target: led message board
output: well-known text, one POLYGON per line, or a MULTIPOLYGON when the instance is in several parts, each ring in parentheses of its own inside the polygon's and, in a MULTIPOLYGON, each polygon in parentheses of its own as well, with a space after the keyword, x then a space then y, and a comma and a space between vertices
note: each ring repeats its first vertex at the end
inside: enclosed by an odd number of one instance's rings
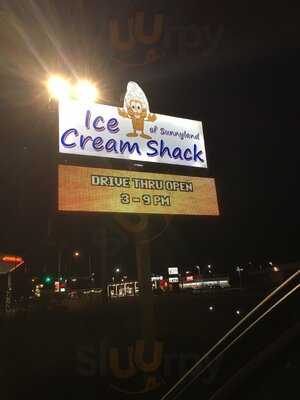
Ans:
POLYGON ((58 205, 59 211, 94 212, 108 212, 189 215, 218 216, 219 212, 214 178, 190 177, 175 175, 139 172, 63 165, 58 165, 58 182, 59 186, 58 205))

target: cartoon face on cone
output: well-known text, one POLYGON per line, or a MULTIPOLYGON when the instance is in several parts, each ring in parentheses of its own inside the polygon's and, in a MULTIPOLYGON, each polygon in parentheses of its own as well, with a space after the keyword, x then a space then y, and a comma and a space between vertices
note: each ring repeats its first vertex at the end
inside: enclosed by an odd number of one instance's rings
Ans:
POLYGON ((121 117, 132 119, 132 125, 133 131, 127 134, 128 137, 135 137, 139 136, 145 139, 151 139, 150 135, 144 133, 144 121, 154 122, 157 118, 155 114, 150 114, 149 106, 147 98, 145 94, 138 84, 134 82, 129 82, 127 86, 127 90, 125 95, 123 108, 118 108, 118 112, 121 117))

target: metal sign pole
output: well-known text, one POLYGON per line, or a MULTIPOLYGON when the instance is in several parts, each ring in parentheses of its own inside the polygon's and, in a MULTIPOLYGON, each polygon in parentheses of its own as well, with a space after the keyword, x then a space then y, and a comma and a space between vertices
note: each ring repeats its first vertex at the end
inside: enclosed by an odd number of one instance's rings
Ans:
POLYGON ((140 289, 139 294, 141 310, 141 323, 142 337, 149 343, 154 341, 155 335, 154 312, 154 307, 151 277, 150 247, 149 242, 146 238, 146 234, 144 231, 143 235, 139 234, 139 235, 135 237, 136 243, 136 258, 137 266, 138 278, 140 289))

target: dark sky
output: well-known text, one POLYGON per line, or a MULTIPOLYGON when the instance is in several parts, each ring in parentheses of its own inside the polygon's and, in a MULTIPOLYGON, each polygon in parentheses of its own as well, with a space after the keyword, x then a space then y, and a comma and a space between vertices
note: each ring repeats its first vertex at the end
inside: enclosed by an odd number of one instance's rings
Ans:
MULTIPOLYGON (((2 7, 0 30, 1 39, 0 84, 1 133, 0 160, 1 193, 0 208, 1 227, 0 250, 22 253, 36 270, 55 267, 55 244, 64 247, 67 255, 76 247, 98 259, 100 254, 95 236, 102 226, 106 225, 109 249, 109 265, 123 264, 128 271, 134 271, 134 249, 132 237, 120 229, 112 216, 58 216, 56 212, 56 163, 57 115, 49 110, 47 95, 43 84, 50 72, 64 73, 72 78, 89 77, 97 82, 104 102, 118 106, 128 80, 135 80, 145 89, 153 112, 203 120, 210 175, 216 178, 221 214, 219 218, 174 217, 166 222, 162 217, 150 217, 149 232, 157 238, 151 242, 153 271, 163 270, 170 265, 188 265, 214 261, 224 268, 240 261, 270 259, 286 261, 299 259, 299 138, 299 47, 300 43, 299 10, 291 5, 251 1, 247 7, 244 2, 154 1, 1 1, 2 7), (122 51, 112 43, 109 22, 117 24, 126 40, 128 20, 136 18, 137 12, 144 12, 146 31, 151 29, 154 15, 161 14, 164 22, 162 39, 152 45, 141 44, 138 39, 128 51, 122 51)), ((168 171, 189 175, 199 173, 190 169, 168 171)), ((130 164, 121 164, 126 169, 130 164)))

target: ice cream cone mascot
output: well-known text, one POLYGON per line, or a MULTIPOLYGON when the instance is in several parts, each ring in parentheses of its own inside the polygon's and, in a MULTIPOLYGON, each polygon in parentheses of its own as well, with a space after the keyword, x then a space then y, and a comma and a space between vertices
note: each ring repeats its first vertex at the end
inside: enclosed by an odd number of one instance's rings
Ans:
POLYGON ((157 118, 155 114, 150 114, 149 106, 147 98, 145 94, 138 84, 134 82, 129 82, 127 86, 127 90, 125 95, 123 108, 118 108, 118 112, 120 116, 131 119, 132 121, 133 132, 127 134, 128 137, 135 137, 139 136, 145 139, 151 139, 150 135, 144 133, 144 121, 154 122, 157 118))

